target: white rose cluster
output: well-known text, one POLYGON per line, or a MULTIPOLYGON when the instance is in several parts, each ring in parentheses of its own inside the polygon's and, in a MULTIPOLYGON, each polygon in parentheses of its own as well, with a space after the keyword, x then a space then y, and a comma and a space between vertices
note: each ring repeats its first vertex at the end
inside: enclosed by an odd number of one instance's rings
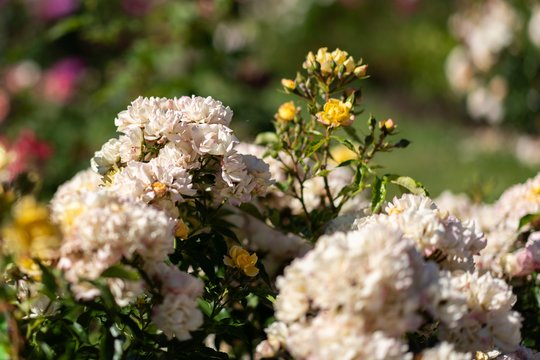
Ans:
POLYGON ((281 333, 287 335, 278 339, 272 331, 268 331, 269 339, 259 345, 261 357, 277 352, 280 347, 285 348, 297 359, 411 359, 415 356, 427 359, 470 359, 473 352, 497 350, 508 353, 516 350, 520 342, 521 316, 511 308, 516 300, 509 285, 487 273, 481 274, 475 269, 473 258, 485 245, 485 238, 472 222, 464 223, 441 211, 428 197, 405 195, 388 203, 383 213, 360 218, 355 221, 352 231, 332 233, 321 237, 312 251, 292 262, 277 281, 279 292, 275 305, 276 315, 281 333), (406 336, 420 330, 430 329, 442 342, 436 347, 414 355, 407 345, 406 336))
POLYGON ((125 306, 139 296, 150 286, 160 292, 159 300, 152 309, 152 321, 167 337, 185 340, 191 337, 190 332, 202 326, 203 318, 196 299, 203 295, 204 284, 200 280, 165 262, 174 250, 175 235, 182 225, 179 221, 179 206, 199 196, 211 197, 215 204, 229 203, 235 205, 249 201, 256 196, 265 194, 270 183, 268 165, 254 155, 242 155, 235 150, 237 140, 228 126, 232 117, 232 111, 220 102, 208 97, 185 97, 172 99, 139 97, 114 120, 121 137, 107 141, 91 160, 92 170, 83 171, 58 189, 51 203, 53 221, 59 226, 63 236, 58 267, 62 269, 76 296, 81 299, 90 299, 99 295, 100 290, 91 283, 112 267, 119 264, 136 275, 137 269, 125 265, 129 263, 145 272, 148 278, 142 276, 140 280, 129 280, 112 277, 106 281, 119 306, 125 306))
POLYGON ((462 222, 454 216, 440 210, 430 198, 410 194, 406 194, 400 198, 396 198, 386 206, 383 213, 358 219, 355 224, 357 228, 361 227, 370 222, 376 222, 398 227, 406 237, 412 240, 423 255, 438 262, 441 267, 448 270, 463 270, 472 271, 474 267, 473 256, 486 246, 486 238, 473 221, 466 221, 462 222))
POLYGON ((119 113, 115 121, 120 138, 107 141, 91 160, 92 168, 103 176, 113 192, 123 196, 134 197, 165 211, 173 217, 177 217, 176 205, 205 192, 212 195, 216 203, 227 201, 234 206, 249 201, 254 197, 265 194, 270 183, 270 175, 267 164, 257 157, 238 153, 235 148, 238 142, 229 126, 233 114, 231 109, 210 97, 185 96, 173 99, 161 98, 138 98, 125 110, 119 113))
POLYGON ((454 14, 449 20, 451 30, 461 43, 449 54, 446 65, 446 72, 449 83, 455 92, 466 96, 467 110, 474 119, 485 120, 490 123, 500 123, 505 115, 504 101, 507 95, 507 87, 506 80, 502 77, 497 75, 490 77, 486 77, 499 60, 500 53, 512 45, 522 25, 522 21, 519 15, 507 1, 501 0, 486 0, 466 6, 463 10, 454 14))
POLYGON ((540 269, 540 232, 532 231, 524 242, 518 239, 519 232, 532 230, 529 224, 519 230, 520 219, 529 214, 536 214, 540 212, 540 174, 523 183, 515 185, 506 190, 494 204, 475 204, 461 196, 448 193, 441 195, 440 202, 446 210, 457 215, 461 218, 475 221, 487 237, 487 245, 475 258, 476 267, 480 270, 492 272, 496 276, 509 278, 528 275, 535 271, 540 269))

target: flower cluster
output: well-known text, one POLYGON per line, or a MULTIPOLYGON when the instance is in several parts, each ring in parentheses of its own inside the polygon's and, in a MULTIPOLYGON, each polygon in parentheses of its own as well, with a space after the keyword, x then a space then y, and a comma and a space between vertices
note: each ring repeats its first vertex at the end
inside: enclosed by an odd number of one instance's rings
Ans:
POLYGON ((429 331, 432 335, 446 342, 421 354, 426 357, 440 353, 451 358, 471 358, 470 352, 498 350, 507 353, 516 350, 520 340, 521 316, 511 309, 516 300, 508 284, 488 273, 480 275, 474 267, 473 256, 485 246, 485 237, 470 223, 462 223, 456 218, 442 213, 428 197, 406 195, 388 204, 382 214, 358 218, 352 226, 353 231, 337 232, 321 237, 313 250, 291 264, 276 282, 280 292, 276 304, 276 317, 287 336, 279 343, 270 330, 268 340, 260 345, 261 354, 287 349, 295 358, 330 359, 340 349, 339 358, 403 359, 413 357, 405 340, 406 334, 429 331))
POLYGON ((132 196, 156 207, 170 212, 171 216, 178 217, 174 207, 189 198, 206 195, 210 195, 217 204, 227 201, 235 205, 249 201, 256 196, 265 194, 270 181, 267 165, 253 156, 240 154, 234 149, 238 141, 228 126, 232 118, 232 111, 211 97, 185 97, 172 99, 160 98, 137 98, 127 110, 121 112, 115 121, 118 131, 123 134, 117 139, 111 139, 97 152, 92 160, 92 168, 104 176, 112 191, 122 196, 132 196))
POLYGON ((475 259, 476 266, 484 270, 488 270, 498 276, 512 277, 529 275, 534 271, 540 269, 539 236, 534 224, 522 223, 522 219, 528 215, 540 213, 540 174, 522 184, 515 185, 506 190, 494 204, 474 204, 465 197, 446 193, 441 197, 441 203, 446 210, 463 219, 469 219, 475 221, 488 238, 487 245, 475 259), (517 236, 521 232, 526 232, 526 238, 517 236))
MULTIPOLYGON (((176 99, 154 98, 137 98, 127 110, 121 112, 115 121, 121 136, 107 141, 91 161, 92 169, 81 172, 70 181, 60 187, 51 203, 54 221, 60 227, 63 236, 58 267, 63 270, 72 290, 78 299, 93 299, 101 293, 95 282, 120 264, 128 272, 135 273, 134 278, 125 279, 108 275, 107 283, 119 306, 132 302, 145 291, 155 294, 152 321, 169 338, 187 339, 204 322, 196 300, 203 294, 203 282, 167 263, 175 248, 175 238, 184 239, 189 238, 189 227, 179 214, 188 214, 197 201, 207 201, 217 207, 227 202, 236 205, 266 193, 271 178, 267 165, 255 156, 238 153, 235 148, 237 140, 228 126, 232 117, 232 111, 214 99, 193 96, 176 99)), ((234 246, 231 250, 231 266, 240 267, 248 276, 255 276, 259 270, 254 266, 258 256, 236 251, 234 246)))
POLYGON ((486 121, 490 124, 497 124, 506 119, 522 130, 538 132, 533 119, 539 108, 538 89, 535 85, 537 79, 537 70, 540 66, 540 62, 534 60, 540 44, 540 7, 504 0, 483 0, 475 2, 464 2, 458 12, 452 15, 449 22, 451 30, 460 43, 449 54, 446 64, 446 74, 452 89, 466 100, 467 111, 473 119, 486 121), (526 64, 522 59, 530 57, 531 61, 526 64))

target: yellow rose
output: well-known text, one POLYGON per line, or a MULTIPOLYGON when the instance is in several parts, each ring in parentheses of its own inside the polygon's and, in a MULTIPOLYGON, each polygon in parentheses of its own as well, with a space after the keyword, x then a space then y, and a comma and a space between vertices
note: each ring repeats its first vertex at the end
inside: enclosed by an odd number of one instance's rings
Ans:
POLYGON ((276 115, 277 120, 282 122, 286 122, 294 120, 295 116, 296 116, 297 110, 293 101, 289 101, 289 102, 284 103, 280 106, 276 115))
POLYGON ((343 102, 337 99, 330 99, 324 106, 322 111, 316 114, 319 122, 330 127, 347 126, 351 124, 355 117, 349 113, 352 107, 352 105, 348 102, 343 102))
POLYGON ((253 277, 257 275, 260 270, 255 266, 257 262, 258 258, 255 253, 251 254, 241 247, 237 245, 233 245, 229 250, 229 256, 224 256, 224 263, 228 266, 237 268, 241 270, 248 276, 253 277))
POLYGON ((21 268, 21 270, 29 270, 34 267, 30 263, 31 258, 37 258, 41 260, 51 260, 57 257, 57 252, 60 242, 56 229, 49 220, 49 215, 48 208, 43 204, 38 203, 33 197, 27 196, 22 198, 13 206, 12 213, 13 220, 9 223, 0 231, 4 242, 4 251, 13 256, 15 261, 21 268))

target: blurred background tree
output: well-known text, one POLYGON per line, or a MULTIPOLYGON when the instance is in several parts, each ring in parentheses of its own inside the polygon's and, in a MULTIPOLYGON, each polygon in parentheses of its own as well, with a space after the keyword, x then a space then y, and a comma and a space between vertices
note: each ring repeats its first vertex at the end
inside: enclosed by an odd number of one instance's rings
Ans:
POLYGON ((111 120, 137 96, 178 96, 195 94, 219 99, 235 111, 235 119, 232 124, 242 140, 251 140, 257 132, 269 129, 275 110, 285 97, 276 90, 282 77, 295 77, 293 71, 308 51, 324 46, 345 48, 356 58, 363 57, 368 64, 371 77, 364 100, 365 107, 376 115, 395 118, 404 136, 412 140, 412 146, 401 154, 392 157, 391 164, 381 157, 381 163, 423 181, 434 195, 448 187, 456 191, 469 190, 493 198, 510 184, 523 180, 536 172, 534 167, 522 165, 515 160, 506 136, 479 130, 468 123, 464 108, 450 90, 444 72, 445 59, 457 42, 448 31, 448 16, 460 7, 453 1, 402 0, 217 0, 0 0, 0 131, 3 136, 14 138, 22 129, 29 128, 53 147, 54 153, 47 165, 44 184, 46 196, 77 171, 88 166, 88 159, 115 130, 111 120))

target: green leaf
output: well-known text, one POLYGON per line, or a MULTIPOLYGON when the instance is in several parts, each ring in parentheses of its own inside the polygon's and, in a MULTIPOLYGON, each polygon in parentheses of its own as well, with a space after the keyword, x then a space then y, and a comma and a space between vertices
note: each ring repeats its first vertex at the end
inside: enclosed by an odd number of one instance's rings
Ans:
POLYGON ((378 212, 385 200, 387 191, 386 186, 388 180, 386 176, 382 178, 377 177, 373 185, 372 190, 372 194, 371 211, 374 213, 378 212))
POLYGON ((124 266, 117 264, 119 265, 114 265, 105 270, 102 274, 102 277, 109 278, 117 278, 124 279, 132 281, 136 281, 140 279, 140 275, 137 271, 129 269, 124 266))
POLYGON ((364 145, 367 147, 371 145, 372 143, 373 145, 374 140, 374 136, 370 134, 371 135, 367 135, 364 139, 364 145))
POLYGON ((207 301, 201 298, 199 298, 198 301, 198 305, 202 312, 209 318, 212 313, 213 306, 207 301))
POLYGON ((353 159, 348 159, 350 160, 346 160, 338 164, 337 167, 342 167, 351 165, 351 164, 357 160, 353 159))
POLYGON ((106 329, 105 334, 101 339, 100 344, 100 359, 113 359, 115 351, 114 346, 114 337, 111 332, 110 329, 106 329))
POLYGON ((535 223, 539 221, 540 219, 540 213, 530 213, 532 214, 528 214, 520 218, 519 225, 518 229, 520 229, 526 225, 530 224, 531 223, 535 223))
POLYGON ((52 41, 53 41, 71 32, 76 31, 81 28, 90 25, 92 22, 92 18, 88 15, 84 15, 80 16, 71 16, 51 27, 47 34, 47 38, 52 41))
POLYGON ((278 139, 277 135, 273 132, 264 132, 258 134, 255 139, 255 144, 260 145, 267 145, 277 143, 279 139, 278 139))
POLYGON ((347 127, 342 127, 347 134, 355 141, 358 143, 361 143, 362 141, 360 137, 358 135, 355 128, 351 126, 345 126, 347 127))
POLYGON ((264 220, 265 218, 260 212, 258 208, 254 205, 251 203, 244 203, 239 206, 239 207, 242 211, 260 220, 264 220))
POLYGON ((40 262, 36 260, 36 262, 40 268, 42 275, 42 281, 44 288, 42 292, 46 295, 53 301, 56 297, 56 292, 58 287, 55 276, 52 273, 49 268, 45 266, 40 262))
POLYGON ((306 149, 305 156, 307 158, 309 157, 319 149, 326 141, 324 138, 314 142, 306 149))
POLYGON ((407 148, 410 143, 410 141, 406 139, 401 139, 393 145, 393 147, 398 148, 407 148))
POLYGON ((398 185, 407 190, 413 194, 418 195, 429 196, 428 192, 424 186, 419 182, 410 177, 406 176, 388 175, 384 175, 389 178, 391 183, 398 185))
POLYGON ((328 176, 331 172, 331 170, 325 169, 327 170, 322 170, 317 173, 317 176, 324 177, 328 176))
POLYGON ((337 141, 346 147, 350 150, 354 152, 356 152, 356 147, 350 140, 337 136, 331 136, 331 138, 337 141))

